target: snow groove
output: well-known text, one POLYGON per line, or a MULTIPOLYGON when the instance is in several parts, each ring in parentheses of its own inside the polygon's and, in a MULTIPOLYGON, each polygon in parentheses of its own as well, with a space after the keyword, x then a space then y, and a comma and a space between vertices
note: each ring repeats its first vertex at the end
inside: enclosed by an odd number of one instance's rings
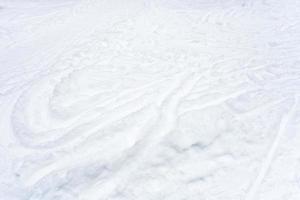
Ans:
POLYGON ((7 200, 169 200, 217 200, 221 199, 240 200, 283 199, 300 200, 298 169, 300 153, 298 133, 300 128, 295 119, 299 118, 300 70, 299 66, 300 4, 297 0, 188 0, 184 1, 176 0, 104 0, 0 0, 0 199, 7 200))
POLYGON ((293 101, 294 101, 291 107, 286 114, 282 119, 280 123, 278 132, 275 137, 267 153, 265 160, 264 160, 257 176, 255 180, 252 184, 245 198, 245 200, 251 200, 256 199, 255 195, 256 195, 261 185, 269 170, 272 165, 272 162, 276 154, 276 150, 277 150, 280 144, 280 141, 282 137, 286 130, 286 127, 294 115, 298 104, 298 98, 299 97, 295 96, 293 101))

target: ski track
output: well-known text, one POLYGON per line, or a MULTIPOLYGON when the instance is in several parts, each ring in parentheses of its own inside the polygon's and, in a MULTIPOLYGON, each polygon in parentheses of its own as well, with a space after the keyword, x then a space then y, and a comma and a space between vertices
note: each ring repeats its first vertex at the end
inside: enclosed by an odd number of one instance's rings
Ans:
POLYGON ((286 115, 281 121, 279 127, 278 133, 276 135, 272 145, 270 146, 269 151, 267 154, 266 159, 263 163, 255 181, 254 181, 253 185, 250 189, 248 194, 246 196, 245 200, 250 200, 255 199, 255 195, 257 192, 271 165, 272 165, 272 161, 276 153, 276 151, 278 148, 280 141, 281 138, 285 131, 286 127, 289 122, 291 117, 293 117, 295 110, 296 107, 298 103, 298 98, 294 101, 296 101, 290 110, 286 115))
POLYGON ((228 0, 196 1, 162 0, 146 1, 140 0, 126 1, 68 0, 64 1, 0 0, 0 130, 0 200, 111 200, 115 199, 162 200, 217 200, 221 199, 242 200, 266 199, 279 200, 300 200, 299 173, 299 106, 300 78, 299 43, 300 27, 299 2, 295 0, 280 1, 276 0, 228 0))

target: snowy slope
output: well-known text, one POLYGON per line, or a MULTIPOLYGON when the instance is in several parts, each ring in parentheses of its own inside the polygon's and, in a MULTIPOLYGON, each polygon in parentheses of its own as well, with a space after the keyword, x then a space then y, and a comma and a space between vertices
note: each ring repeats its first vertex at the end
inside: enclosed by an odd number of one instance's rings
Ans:
POLYGON ((300 24, 300 1, 296 0, 68 0, 0 0, 0 200, 300 200, 300 194, 300 24))

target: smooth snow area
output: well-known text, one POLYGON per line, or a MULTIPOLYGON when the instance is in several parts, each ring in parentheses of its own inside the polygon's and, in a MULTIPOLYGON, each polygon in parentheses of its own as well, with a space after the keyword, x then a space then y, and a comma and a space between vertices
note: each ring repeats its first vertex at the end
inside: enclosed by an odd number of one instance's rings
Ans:
POLYGON ((0 0, 0 200, 300 200, 300 0, 0 0))

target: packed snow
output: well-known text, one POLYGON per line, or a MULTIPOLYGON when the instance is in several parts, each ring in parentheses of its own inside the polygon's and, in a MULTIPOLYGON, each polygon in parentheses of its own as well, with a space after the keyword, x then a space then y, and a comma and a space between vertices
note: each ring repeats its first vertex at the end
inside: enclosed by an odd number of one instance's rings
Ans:
POLYGON ((300 200, 300 0, 0 0, 0 200, 300 200))

